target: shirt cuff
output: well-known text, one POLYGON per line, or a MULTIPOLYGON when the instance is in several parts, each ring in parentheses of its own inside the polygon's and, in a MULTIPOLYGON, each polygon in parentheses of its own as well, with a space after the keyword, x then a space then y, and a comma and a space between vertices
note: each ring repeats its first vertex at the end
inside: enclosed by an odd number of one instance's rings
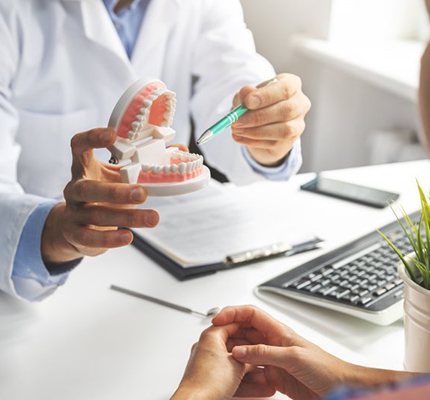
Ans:
POLYGON ((48 215, 57 202, 53 201, 49 201, 41 204, 31 213, 27 221, 21 234, 14 260, 12 275, 12 280, 18 295, 23 298, 30 301, 40 300, 46 297, 57 289, 57 287, 65 283, 70 271, 81 261, 78 260, 58 265, 58 271, 50 265, 50 270, 55 272, 49 272, 42 258, 41 249, 41 242, 44 225, 48 215))
POLYGON ((263 166, 253 159, 249 152, 245 145, 241 147, 242 153, 244 158, 254 171, 262 175, 267 179, 277 181, 288 180, 298 172, 302 164, 301 142, 300 140, 295 143, 290 153, 286 158, 283 164, 279 166, 273 167, 269 167, 263 166))

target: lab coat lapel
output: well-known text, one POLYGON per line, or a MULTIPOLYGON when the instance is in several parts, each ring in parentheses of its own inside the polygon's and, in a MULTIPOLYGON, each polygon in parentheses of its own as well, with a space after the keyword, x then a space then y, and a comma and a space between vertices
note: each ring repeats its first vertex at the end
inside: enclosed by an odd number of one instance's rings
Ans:
MULTIPOLYGON (((102 1, 103 0, 81 0, 80 2, 83 28, 85 36, 90 40, 105 48, 122 60, 124 64, 131 72, 132 68, 126 52, 107 11, 102 1)), ((66 0, 70 2, 74 0, 66 0)))
POLYGON ((165 61, 166 51, 169 37, 174 26, 178 4, 178 0, 151 0, 145 18, 143 25, 141 30, 131 59, 133 67, 138 74, 153 78, 158 78, 162 76, 163 69, 165 61))

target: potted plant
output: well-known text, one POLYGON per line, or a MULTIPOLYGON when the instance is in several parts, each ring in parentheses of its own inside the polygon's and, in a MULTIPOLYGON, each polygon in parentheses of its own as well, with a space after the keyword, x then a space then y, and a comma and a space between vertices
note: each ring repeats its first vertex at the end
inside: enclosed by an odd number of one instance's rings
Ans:
POLYGON ((400 219, 396 213, 396 217, 402 229, 413 249, 412 253, 408 255, 403 254, 388 237, 381 232, 380 233, 400 258, 399 273, 404 282, 404 299, 405 347, 405 354, 404 365, 406 370, 416 372, 430 372, 430 205, 419 183, 417 183, 420 197, 421 209, 421 215, 419 223, 413 221, 402 208, 403 219, 400 219))

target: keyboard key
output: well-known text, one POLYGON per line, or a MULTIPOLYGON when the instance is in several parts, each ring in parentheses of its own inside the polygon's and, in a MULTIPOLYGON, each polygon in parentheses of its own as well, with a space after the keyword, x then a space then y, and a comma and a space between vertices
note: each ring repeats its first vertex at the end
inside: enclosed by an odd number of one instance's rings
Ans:
POLYGON ((402 284, 403 282, 404 281, 400 278, 397 278, 393 283, 397 286, 402 284))
POLYGON ((395 287, 394 283, 390 283, 385 286, 385 287, 387 291, 388 291, 394 288, 395 287))
POLYGON ((375 293, 375 295, 379 297, 380 296, 384 294, 385 292, 386 294, 386 290, 385 288, 382 288, 378 289, 375 293))
POLYGON ((324 296, 326 296, 333 292, 337 290, 339 288, 336 286, 328 286, 330 287, 326 287, 318 292, 324 296))
POLYGON ((334 269, 331 267, 324 267, 321 271, 321 273, 324 277, 329 275, 334 272, 334 269))
POLYGON ((377 281, 377 285, 380 287, 381 287, 385 286, 387 282, 384 280, 379 280, 381 281, 377 281))
POLYGON ((331 280, 330 279, 326 279, 322 281, 321 280, 321 285, 324 286, 328 286, 326 285, 330 284, 331 280))
POLYGON ((361 298, 357 295, 352 295, 349 300, 351 303, 356 304, 357 304, 360 299, 361 298))
POLYGON ((300 290, 306 287, 311 284, 311 281, 307 279, 306 280, 302 280, 298 282, 294 285, 293 285, 296 289, 300 290))
POLYGON ((349 288, 350 286, 350 284, 348 280, 344 280, 340 282, 339 285, 340 286, 344 288, 349 288))
POLYGON ((359 304, 364 305, 368 303, 372 300, 372 297, 368 296, 368 297, 361 298, 359 301, 359 304))
POLYGON ((314 285, 308 289, 310 291, 308 292, 314 293, 318 291, 322 286, 321 284, 316 284, 314 285))
POLYGON ((368 283, 368 279, 362 279, 357 282, 361 287, 362 287, 366 286, 368 283))
POLYGON ((340 283, 342 279, 339 275, 337 278, 332 278, 331 281, 332 283, 337 285, 340 284, 340 283))
POLYGON ((350 290, 346 289, 347 290, 343 290, 342 292, 337 294, 337 299, 342 299, 346 296, 350 294, 350 290))
POLYGON ((369 285, 368 288, 369 291, 372 292, 378 288, 378 286, 374 284, 373 285, 369 285))
POLYGON ((324 276, 321 274, 314 274, 314 276, 312 277, 308 276, 310 277, 312 282, 314 282, 319 280, 324 276))
POLYGON ((359 296, 362 297, 363 297, 369 294, 369 291, 367 290, 362 290, 361 292, 360 290, 359 296))
POLYGON ((345 268, 346 269, 343 269, 339 271, 338 272, 341 277, 343 277, 347 276, 350 272, 349 270, 345 268))
POLYGON ((355 284, 351 286, 350 289, 353 293, 357 293, 358 295, 360 288, 361 287, 357 284, 355 284))

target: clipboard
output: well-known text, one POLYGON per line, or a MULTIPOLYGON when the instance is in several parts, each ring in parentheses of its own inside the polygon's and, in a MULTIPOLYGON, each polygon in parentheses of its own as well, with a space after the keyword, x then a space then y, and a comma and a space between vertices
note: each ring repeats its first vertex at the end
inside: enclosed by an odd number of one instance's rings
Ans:
POLYGON ((183 281, 213 274, 219 271, 226 270, 248 265, 273 258, 290 256, 311 250, 318 249, 323 240, 317 237, 315 237, 292 246, 285 243, 278 243, 258 249, 251 250, 227 256, 218 263, 204 264, 186 268, 151 244, 138 233, 132 229, 134 237, 132 244, 139 250, 180 281, 183 281))

